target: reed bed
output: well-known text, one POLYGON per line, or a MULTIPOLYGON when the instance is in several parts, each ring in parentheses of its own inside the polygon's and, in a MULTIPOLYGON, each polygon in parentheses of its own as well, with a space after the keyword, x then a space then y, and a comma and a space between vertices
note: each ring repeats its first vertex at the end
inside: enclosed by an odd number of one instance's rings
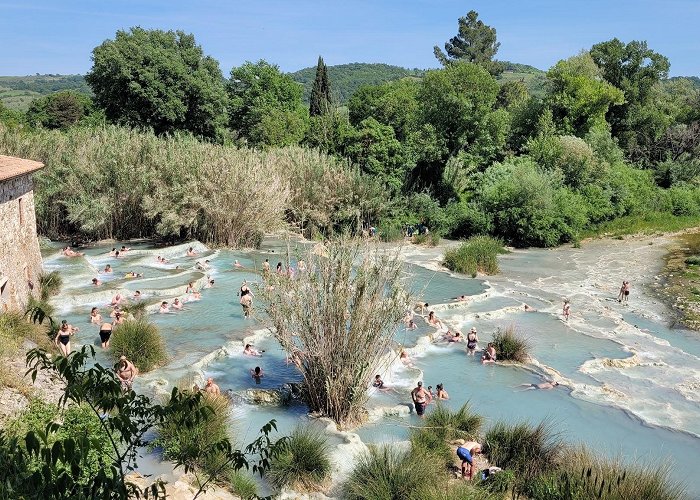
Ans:
POLYGON ((497 256, 508 252, 504 249, 502 241, 489 236, 473 236, 462 243, 459 247, 452 249, 446 251, 443 260, 444 266, 453 271, 474 277, 479 273, 490 275, 497 274, 499 270, 497 256))

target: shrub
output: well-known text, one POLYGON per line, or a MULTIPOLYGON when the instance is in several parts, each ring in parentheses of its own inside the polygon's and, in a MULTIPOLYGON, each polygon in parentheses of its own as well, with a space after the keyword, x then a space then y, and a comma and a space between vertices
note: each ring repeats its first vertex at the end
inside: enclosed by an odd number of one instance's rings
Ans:
POLYGON ((156 325, 145 320, 130 320, 116 327, 110 343, 110 353, 115 362, 123 355, 130 361, 142 372, 149 371, 165 362, 167 358, 165 346, 159 330, 156 325))
POLYGON ((678 500, 686 498, 683 486, 670 478, 670 463, 636 463, 628 465, 618 460, 603 458, 594 454, 583 446, 565 449, 556 469, 540 476, 526 486, 525 491, 529 498, 536 500, 557 500, 561 499, 582 500, 593 498, 604 500, 645 499, 666 500, 678 500))
POLYGON ((243 500, 252 500, 258 498, 258 488, 254 479, 249 475, 240 471, 232 471, 228 477, 229 488, 232 492, 243 500))
POLYGON ((528 340, 524 338, 516 331, 515 327, 511 325, 505 328, 498 328, 493 335, 492 342, 496 350, 498 360, 505 360, 523 363, 527 361, 529 357, 529 344, 528 340))
POLYGON ((134 319, 141 320, 145 318, 147 314, 147 306, 146 302, 140 301, 137 301, 128 303, 122 307, 122 311, 134 319))
POLYGON ((700 256, 692 256, 687 258, 684 261, 686 265, 700 265, 700 256))
MULTIPOLYGON (((181 463, 186 466, 197 471, 202 471, 216 481, 224 481, 230 478, 233 469, 229 467, 222 467, 225 460, 224 453, 215 446, 228 437, 228 420, 230 413, 230 409, 227 399, 222 397, 209 397, 205 395, 199 401, 196 408, 182 410, 168 415, 164 422, 157 428, 158 436, 152 445, 162 447, 164 459, 181 463), (180 425, 185 421, 196 411, 203 415, 189 426, 180 425)), ((188 386, 179 388, 186 391, 192 384, 180 384, 188 386)))
POLYGON ((444 483, 444 468, 431 456, 398 449, 394 446, 388 445, 379 447, 371 445, 368 452, 358 458, 344 488, 347 500, 363 500, 367 499, 380 500, 422 500, 429 497, 438 487, 444 483))
POLYGON ((42 301, 47 301, 51 297, 56 295, 59 293, 63 283, 62 277, 60 276, 59 272, 54 270, 48 273, 42 272, 39 276, 39 280, 40 296, 42 301))
POLYGON ((420 245, 424 245, 433 247, 438 245, 440 242, 440 234, 433 232, 429 234, 424 234, 414 235, 412 240, 414 244, 420 245))
POLYGON ((453 271, 474 276, 479 272, 490 275, 495 274, 499 272, 497 256, 506 252, 501 241, 488 236, 473 236, 464 242, 455 249, 450 249, 445 252, 443 263, 447 268, 453 271))
POLYGON ((559 436, 554 433, 550 424, 542 422, 535 426, 528 423, 510 424, 498 422, 487 432, 484 441, 484 452, 490 463, 504 469, 513 470, 521 482, 526 483, 533 478, 542 473, 551 470, 558 461, 562 444, 559 436))
POLYGON ((444 481, 439 487, 429 493, 423 500, 504 500, 503 494, 494 494, 488 489, 481 487, 481 484, 476 481, 444 481))
POLYGON ((266 472, 266 477, 272 485, 278 488, 289 486, 313 491, 321 489, 322 483, 329 477, 331 469, 330 452, 327 438, 319 429, 308 426, 298 426, 294 429, 287 442, 286 450, 273 460, 270 469, 266 472))
POLYGON ((2 343, 3 349, 0 356, 7 357, 15 355, 18 351, 25 339, 30 340, 45 348, 50 348, 50 342, 45 333, 45 329, 28 321, 22 313, 15 312, 0 313, 0 342, 2 343))

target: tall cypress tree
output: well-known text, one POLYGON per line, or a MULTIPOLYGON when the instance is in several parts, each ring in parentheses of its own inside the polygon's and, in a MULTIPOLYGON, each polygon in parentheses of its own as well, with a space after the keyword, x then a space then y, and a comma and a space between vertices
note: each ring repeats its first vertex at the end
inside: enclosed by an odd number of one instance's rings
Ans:
POLYGON ((310 100, 310 116, 316 116, 325 114, 331 109, 331 91, 327 73, 327 68, 321 56, 319 56, 316 70, 316 74, 311 93, 310 100))

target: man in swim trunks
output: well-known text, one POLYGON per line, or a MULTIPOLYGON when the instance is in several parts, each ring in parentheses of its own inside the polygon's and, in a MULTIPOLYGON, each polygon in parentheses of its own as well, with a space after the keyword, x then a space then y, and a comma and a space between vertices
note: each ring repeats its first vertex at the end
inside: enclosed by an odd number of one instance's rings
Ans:
POLYGON ((417 384, 417 387, 412 390, 411 395, 415 408, 417 415, 422 418, 424 414, 425 408, 430 402, 432 398, 431 394, 423 388, 423 384, 420 380, 417 384))
POLYGON ((120 358, 116 368, 116 371, 121 383, 123 390, 130 390, 133 382, 133 380, 138 372, 137 368, 131 362, 127 360, 126 356, 122 355, 120 358))
POLYGON ((461 468, 462 472, 462 477, 471 480, 476 472, 476 466, 474 463, 474 455, 481 453, 482 449, 481 445, 476 442, 467 442, 462 446, 458 447, 456 451, 458 457, 462 460, 462 464, 461 468))
POLYGON ((113 328, 112 324, 108 322, 104 322, 101 326, 99 332, 100 337, 101 341, 101 347, 106 350, 109 346, 109 342, 112 332, 112 328, 113 328))
POLYGON ((220 389, 218 385, 214 383, 212 377, 208 378, 205 386, 203 390, 206 393, 213 396, 219 396, 220 394, 220 389))

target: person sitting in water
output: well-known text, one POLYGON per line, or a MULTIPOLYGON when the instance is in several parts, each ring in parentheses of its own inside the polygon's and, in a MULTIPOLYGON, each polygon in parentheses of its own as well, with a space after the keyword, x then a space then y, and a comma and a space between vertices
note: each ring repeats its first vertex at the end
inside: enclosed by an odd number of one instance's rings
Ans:
POLYGON ((412 367, 412 362, 410 358, 410 357, 406 351, 402 349, 399 357, 402 363, 406 366, 412 367))
POLYGON ((234 262, 233 267, 237 268, 241 268, 244 266, 236 259, 234 262))
POLYGON ((114 306, 111 312, 110 313, 110 317, 114 318, 115 317, 117 313, 121 312, 121 308, 118 306, 114 306))
POLYGON ((468 355, 474 355, 478 347, 478 341, 477 330, 473 326, 467 336, 467 343, 468 355))
POLYGON ((483 355, 482 356, 482 363, 495 363, 497 354, 494 346, 493 343, 488 343, 487 348, 483 355))
POLYGON ((142 273, 130 272, 132 271, 125 273, 125 278, 139 278, 143 277, 143 275, 142 273))
POLYGON ((261 357, 262 355, 261 351, 256 350, 251 344, 246 344, 243 352, 245 355, 252 356, 261 357))
POLYGON ((448 340, 449 343, 457 343, 462 342, 463 338, 460 332, 458 331, 456 331, 453 336, 449 339, 448 340))
POLYGON ((458 457, 461 459, 462 463, 461 467, 462 477, 471 480, 476 472, 476 464, 474 464, 474 456, 482 451, 482 448, 480 444, 476 442, 468 442, 457 448, 456 452, 458 457))
POLYGON ((213 279, 210 279, 205 286, 205 288, 211 288, 213 287, 215 282, 214 281, 213 279))
POLYGON ((413 309, 417 312, 422 315, 424 314, 427 309, 428 311, 429 304, 420 302, 415 304, 413 309))
POLYGON ((445 389, 444 391, 444 387, 442 383, 441 383, 436 386, 437 393, 436 394, 436 399, 441 400, 449 400, 449 395, 445 389))
POLYGON ((119 305, 124 301, 124 297, 119 293, 118 293, 112 298, 111 303, 111 305, 114 306, 119 305))
POLYGON ((208 378, 205 386, 203 390, 206 394, 214 396, 218 396, 221 394, 220 389, 218 385, 214 383, 212 377, 208 378))
POLYGON ((122 246, 120 250, 121 253, 129 252, 130 248, 128 248, 123 245, 122 246))
POLYGON ((419 381, 416 387, 412 390, 411 395, 417 415, 422 418, 424 414, 425 408, 430 402, 432 400, 432 396, 429 392, 424 389, 421 381, 419 381))
POLYGON ((120 311, 115 313, 114 319, 112 324, 116 326, 117 325, 123 324, 125 320, 125 315, 120 311))
POLYGON ((55 345, 57 346, 63 355, 67 357, 71 351, 70 341, 70 337, 76 333, 80 329, 71 325, 64 319, 54 340, 55 345))
POLYGON ((524 387, 522 391, 542 389, 540 390, 549 390, 553 389, 561 384, 555 381, 547 381, 540 383, 522 384, 517 387, 524 387))
POLYGON ((168 313, 170 312, 169 308, 168 303, 167 301, 163 301, 160 306, 159 311, 159 313, 163 314, 164 313, 168 313))
POLYGON ((103 322, 100 327, 99 334, 101 342, 101 348, 105 349, 109 348, 109 343, 112 332, 113 325, 108 322, 103 322))
POLYGON ((98 286, 102 285, 102 281, 97 278, 93 278, 92 281, 92 285, 94 286, 98 286))
POLYGON ((91 310, 90 317, 90 322, 93 324, 100 324, 102 321, 102 317, 97 307, 93 307, 91 310))
POLYGON ((181 310, 183 307, 183 303, 178 299, 180 298, 175 298, 173 302, 172 307, 177 310, 181 310))
POLYGON ((116 248, 113 247, 111 251, 109 252, 109 256, 114 257, 116 253, 116 248))
POLYGON ((133 293, 133 297, 136 301, 137 300, 141 299, 142 295, 140 290, 136 290, 134 294, 133 293))
POLYGON ((79 257, 84 255, 84 253, 80 252, 76 252, 71 249, 70 246, 66 246, 62 251, 63 255, 67 256, 68 257, 79 257))
POLYGON ((464 302, 469 300, 468 296, 464 295, 462 295, 452 299, 459 302, 464 302))
POLYGON ((116 251, 114 257, 116 258, 120 258, 120 251, 116 251))
POLYGON ((418 328, 414 320, 412 319, 410 319, 406 327, 407 330, 414 330, 418 328))
POLYGON ((372 384, 374 388, 383 389, 384 387, 384 383, 379 374, 377 374, 372 384))
POLYGON ((442 323, 435 315, 434 311, 430 311, 428 315, 428 322, 431 326, 435 326, 440 328, 440 329, 444 328, 442 323))
POLYGON ((132 386, 133 381, 138 372, 137 368, 124 356, 122 355, 119 360, 115 369, 120 380, 123 390, 130 390, 132 386))
POLYGON ((190 293, 194 292, 194 287, 192 282, 189 282, 187 287, 185 291, 186 294, 190 294, 190 293))
POLYGON ((197 301, 201 299, 201 293, 198 291, 193 291, 189 296, 188 300, 191 301, 197 301))
POLYGON ((113 270, 110 264, 107 264, 104 269, 103 272, 106 273, 112 273, 113 271, 113 270))
POLYGON ((194 247, 189 247, 186 253, 187 256, 192 257, 197 255, 198 253, 192 248, 194 247))
POLYGON ((255 380, 257 384, 261 384, 261 378, 265 376, 264 375, 263 370, 258 366, 254 367, 256 368, 250 370, 251 375, 254 380, 255 380))
POLYGON ((524 304, 524 311, 527 312, 537 312, 537 309, 536 309, 532 307, 527 304, 524 304))

